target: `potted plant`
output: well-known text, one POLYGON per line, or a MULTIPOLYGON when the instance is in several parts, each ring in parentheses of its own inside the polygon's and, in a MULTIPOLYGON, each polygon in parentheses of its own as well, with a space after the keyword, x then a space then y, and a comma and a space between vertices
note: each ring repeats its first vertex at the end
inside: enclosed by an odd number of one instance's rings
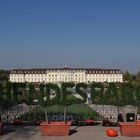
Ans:
POLYGON ((68 83, 70 84, 63 83, 65 84, 62 84, 62 97, 61 104, 62 102, 65 106, 64 111, 64 121, 58 122, 59 121, 55 122, 50 122, 48 121, 47 112, 47 106, 52 104, 56 103, 58 104, 60 100, 59 101, 61 93, 61 92, 58 86, 53 84, 47 84, 46 87, 46 101, 45 106, 46 104, 45 111, 45 115, 46 121, 41 123, 41 126, 42 134, 48 136, 68 136, 69 134, 71 123, 72 122, 66 122, 66 109, 67 105, 64 100, 64 99, 66 96, 65 94, 67 93, 66 88, 68 87, 72 87, 75 85, 73 84, 68 83), (50 100, 50 95, 51 89, 55 90, 56 94, 56 96, 54 98, 50 100))
POLYGON ((140 136, 140 124, 138 124, 134 122, 122 122, 124 123, 120 123, 120 131, 122 136, 140 136))
POLYGON ((42 134, 46 136, 68 136, 69 134, 71 123, 70 122, 64 123, 66 122, 53 122, 47 123, 49 122, 45 122, 41 123, 42 130, 42 134))

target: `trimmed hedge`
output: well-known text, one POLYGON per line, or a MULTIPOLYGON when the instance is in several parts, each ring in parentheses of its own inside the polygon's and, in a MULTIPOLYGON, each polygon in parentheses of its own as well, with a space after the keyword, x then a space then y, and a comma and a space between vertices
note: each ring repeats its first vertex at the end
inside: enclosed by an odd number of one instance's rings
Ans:
POLYGON ((2 101, 1 106, 7 106, 9 102, 10 106, 13 104, 14 105, 24 102, 28 104, 34 104, 33 100, 37 99, 38 100, 37 104, 45 106, 46 104, 49 105, 58 104, 69 105, 71 104, 85 102, 87 97, 87 95, 84 91, 83 89, 85 89, 90 86, 92 100, 94 104, 107 104, 123 106, 124 105, 131 105, 140 106, 140 85, 135 84, 131 83, 92 83, 91 85, 87 85, 83 83, 80 83, 76 85, 73 83, 62 83, 61 89, 58 85, 50 83, 45 85, 46 84, 40 84, 39 89, 37 91, 34 84, 28 84, 28 89, 27 87, 27 83, 10 83, 8 82, 5 88, 1 83, 0 90, 0 97, 2 101), (75 91, 83 97, 83 100, 74 98, 68 98, 69 95, 73 96, 73 93, 67 88, 75 88, 75 91), (50 99, 50 94, 51 90, 54 90, 56 95, 53 99, 50 99), (46 97, 46 101, 45 102, 44 97, 46 97))

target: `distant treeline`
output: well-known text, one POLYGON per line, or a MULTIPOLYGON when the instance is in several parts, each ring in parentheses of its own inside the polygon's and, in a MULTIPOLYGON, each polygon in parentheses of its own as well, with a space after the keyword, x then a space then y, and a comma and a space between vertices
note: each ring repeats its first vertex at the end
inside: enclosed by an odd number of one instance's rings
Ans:
POLYGON ((5 70, 0 70, 0 81, 8 81, 9 79, 9 71, 5 70))

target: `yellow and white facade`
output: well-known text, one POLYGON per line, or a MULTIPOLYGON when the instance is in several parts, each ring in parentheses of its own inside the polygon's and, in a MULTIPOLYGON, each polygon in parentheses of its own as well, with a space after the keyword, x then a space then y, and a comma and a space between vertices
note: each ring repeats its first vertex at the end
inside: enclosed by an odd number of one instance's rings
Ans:
POLYGON ((50 83, 59 83, 68 82, 81 83, 102 82, 123 82, 123 76, 122 72, 118 69, 100 69, 82 68, 70 68, 67 67, 58 69, 57 68, 51 69, 15 69, 10 71, 10 81, 13 82, 22 82, 43 83, 41 82, 50 83))

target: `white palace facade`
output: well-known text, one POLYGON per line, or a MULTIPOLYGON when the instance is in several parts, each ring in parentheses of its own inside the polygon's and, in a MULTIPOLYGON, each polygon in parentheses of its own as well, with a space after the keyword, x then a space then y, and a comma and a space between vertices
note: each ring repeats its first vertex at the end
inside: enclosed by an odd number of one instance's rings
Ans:
POLYGON ((109 82, 107 83, 114 82, 123 82, 123 76, 122 72, 118 69, 101 69, 83 68, 70 68, 67 67, 63 68, 57 68, 39 69, 15 69, 10 71, 10 81, 13 82, 20 82, 39 83, 43 83, 41 82, 48 83, 60 83, 67 82, 82 83, 101 82, 109 82))

